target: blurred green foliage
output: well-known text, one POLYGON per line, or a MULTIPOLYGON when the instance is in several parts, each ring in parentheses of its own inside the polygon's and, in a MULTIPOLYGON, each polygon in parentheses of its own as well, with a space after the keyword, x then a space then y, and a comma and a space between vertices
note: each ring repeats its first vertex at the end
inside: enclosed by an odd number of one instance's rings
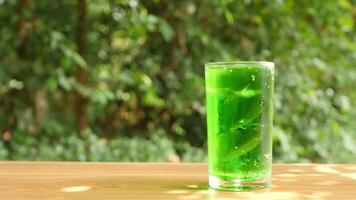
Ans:
POLYGON ((178 154, 181 161, 206 161, 206 136, 204 78, 204 63, 211 61, 254 60, 268 60, 276 63, 274 150, 274 160, 278 162, 355 162, 356 146, 356 111, 356 2, 352 0, 299 1, 287 0, 251 0, 237 1, 229 0, 179 1, 157 0, 115 0, 71 1, 0 0, 0 137, 0 159, 15 160, 74 160, 107 161, 175 161, 178 154), (78 127, 78 116, 87 122, 87 127, 78 127), (76 116, 78 107, 85 109, 87 113, 76 116), (84 100, 85 104, 76 103, 78 97, 84 100))

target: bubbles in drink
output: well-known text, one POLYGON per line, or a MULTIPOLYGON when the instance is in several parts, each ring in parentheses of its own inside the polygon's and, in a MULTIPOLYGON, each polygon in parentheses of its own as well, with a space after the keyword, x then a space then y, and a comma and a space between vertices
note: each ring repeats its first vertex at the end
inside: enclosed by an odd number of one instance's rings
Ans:
POLYGON ((252 74, 251 76, 251 80, 254 81, 255 81, 255 75, 252 74))
POLYGON ((246 130, 246 126, 244 125, 240 125, 238 129, 236 130, 246 130))

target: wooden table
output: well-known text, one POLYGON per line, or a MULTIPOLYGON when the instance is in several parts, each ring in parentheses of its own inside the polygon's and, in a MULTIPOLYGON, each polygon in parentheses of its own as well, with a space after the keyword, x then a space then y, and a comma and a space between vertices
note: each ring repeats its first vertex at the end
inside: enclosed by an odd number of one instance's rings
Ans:
POLYGON ((67 199, 113 199, 117 200, 136 199, 150 199, 155 200, 166 199, 191 200, 198 199, 221 200, 244 199, 250 200, 255 199, 276 199, 285 200, 308 199, 313 200, 336 199, 356 199, 356 165, 291 164, 274 164, 273 169, 272 188, 250 192, 225 192, 215 191, 207 188, 207 164, 132 163, 81 163, 59 162, 0 162, 0 199, 48 199, 52 200, 67 199))

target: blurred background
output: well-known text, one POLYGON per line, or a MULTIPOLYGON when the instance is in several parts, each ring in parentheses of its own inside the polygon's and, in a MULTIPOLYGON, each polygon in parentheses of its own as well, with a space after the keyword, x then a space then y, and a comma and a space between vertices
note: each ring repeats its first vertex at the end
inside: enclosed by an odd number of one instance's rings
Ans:
POLYGON ((299 1, 287 0, 203 0, 199 1, 141 0, 72 0, 50 1, 24 0, 0 0, 0 160, 124 161, 166 161, 173 162, 206 161, 206 123, 205 118, 204 63, 212 61, 263 60, 273 61, 276 65, 275 93, 275 115, 273 135, 275 162, 330 162, 343 163, 356 162, 356 0, 299 1))

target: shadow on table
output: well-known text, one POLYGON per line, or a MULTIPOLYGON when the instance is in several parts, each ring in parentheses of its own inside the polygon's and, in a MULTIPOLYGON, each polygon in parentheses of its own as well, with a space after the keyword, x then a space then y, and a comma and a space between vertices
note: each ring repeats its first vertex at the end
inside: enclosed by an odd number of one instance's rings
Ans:
POLYGON ((178 196, 176 199, 187 200, 201 199, 218 200, 227 200, 246 199, 250 200, 257 199, 298 199, 299 195, 294 192, 274 192, 269 189, 265 189, 245 192, 241 192, 221 191, 215 190, 208 187, 207 184, 198 184, 196 185, 188 185, 179 189, 174 190, 170 190, 165 193, 170 194, 174 194, 178 196))
POLYGON ((140 176, 132 175, 130 179, 120 176, 96 177, 85 182, 72 183, 62 188, 61 191, 69 195, 80 194, 105 194, 113 196, 125 196, 130 197, 136 195, 142 195, 158 197, 162 199, 172 199, 185 200, 206 199, 213 200, 217 199, 221 200, 244 199, 250 200, 259 199, 285 200, 306 199, 316 199, 320 200, 333 199, 347 199, 342 197, 348 197, 348 191, 352 190, 353 184, 356 177, 355 168, 349 166, 342 169, 329 165, 317 166, 302 164, 301 165, 281 168, 276 168, 273 174, 271 188, 244 192, 238 192, 218 191, 209 188, 206 181, 202 178, 198 182, 193 182, 191 177, 176 177, 173 179, 169 176, 164 176, 164 174, 160 176, 148 175, 143 178, 140 176), (128 191, 135 191, 134 195, 128 191))
POLYGON ((175 194, 180 197, 176 199, 206 199, 213 200, 217 199, 221 200, 244 199, 252 200, 257 199, 288 199, 292 200, 297 199, 312 199, 325 200, 343 191, 335 191, 335 188, 341 188, 341 190, 345 190, 345 179, 346 177, 349 181, 356 180, 355 167, 346 167, 342 172, 337 168, 332 165, 324 165, 314 166, 307 164, 300 164, 297 168, 292 166, 283 170, 276 170, 272 177, 272 186, 268 189, 240 192, 217 191, 217 190, 210 189, 206 183, 201 183, 186 185, 165 192, 168 194, 175 194), (324 179, 320 177, 328 177, 324 179))

